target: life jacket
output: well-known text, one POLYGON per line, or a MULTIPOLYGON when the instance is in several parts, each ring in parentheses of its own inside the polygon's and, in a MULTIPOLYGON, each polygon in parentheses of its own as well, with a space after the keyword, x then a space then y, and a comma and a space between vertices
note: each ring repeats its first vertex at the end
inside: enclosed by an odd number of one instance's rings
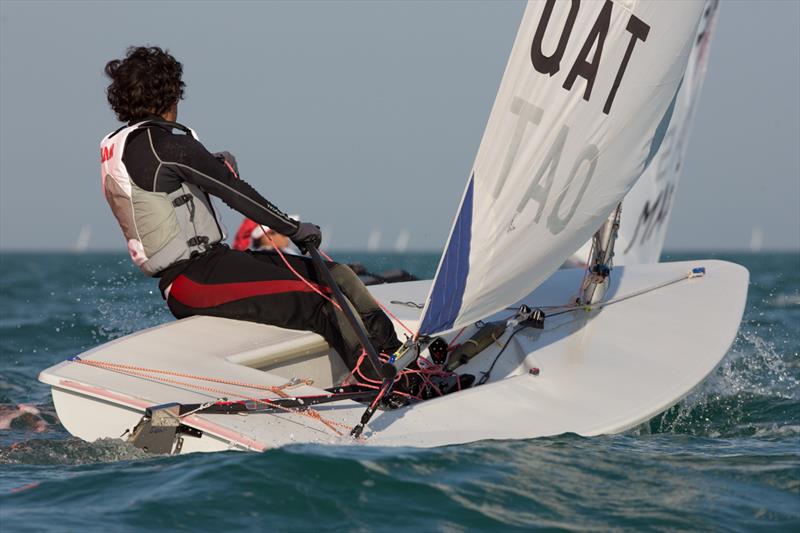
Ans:
MULTIPOLYGON (((123 232, 132 261, 148 276, 153 276, 179 261, 202 252, 224 239, 219 221, 207 194, 198 186, 183 182, 180 188, 170 193, 147 191, 137 186, 131 178, 122 160, 127 138, 132 132, 153 122, 146 121, 109 133, 101 142, 101 176, 103 192, 123 232)), ((181 130, 197 139, 195 131, 176 123, 168 123, 169 126, 181 130)))

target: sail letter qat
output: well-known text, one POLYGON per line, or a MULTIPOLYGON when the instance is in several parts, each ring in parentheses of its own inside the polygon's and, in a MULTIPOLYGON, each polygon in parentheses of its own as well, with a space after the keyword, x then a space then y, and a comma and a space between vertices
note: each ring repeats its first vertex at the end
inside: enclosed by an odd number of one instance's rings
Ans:
POLYGON ((646 41, 650 28, 649 26, 635 16, 631 16, 628 22, 626 29, 631 33, 631 37, 623 59, 614 82, 603 109, 604 114, 609 113, 615 97, 634 49, 637 40, 646 41))
MULTIPOLYGON (((590 99, 601 61, 604 44, 609 31, 613 6, 612 0, 606 0, 563 84, 564 89, 571 90, 578 76, 586 80, 583 98, 586 102, 590 99)), ((547 56, 543 50, 543 43, 547 30, 551 27, 556 0, 547 0, 531 44, 531 62, 536 71, 552 77, 560 71, 561 65, 581 4, 580 0, 572 0, 554 52, 547 56)), ((649 25, 632 14, 627 22, 626 30, 630 35, 627 48, 618 68, 617 73, 606 99, 603 113, 609 114, 637 42, 646 40, 650 29, 649 25)))
POLYGON ((541 17, 531 47, 531 60, 533 65, 536 70, 544 74, 555 75, 560 69, 560 62, 564 54, 578 11, 580 4, 580 0, 571 0, 570 10, 556 49, 552 55, 546 56, 542 50, 542 42, 546 31, 548 27, 556 0, 548 0, 541 17))
POLYGON ((583 98, 588 101, 590 97, 600 63, 604 43, 609 29, 611 17, 612 4, 611 0, 606 0, 601 12, 594 25, 581 50, 575 63, 567 76, 563 86, 567 90, 571 89, 576 79, 579 75, 586 80, 586 87, 583 98), (586 61, 587 57, 594 47, 594 54, 591 62, 586 61))

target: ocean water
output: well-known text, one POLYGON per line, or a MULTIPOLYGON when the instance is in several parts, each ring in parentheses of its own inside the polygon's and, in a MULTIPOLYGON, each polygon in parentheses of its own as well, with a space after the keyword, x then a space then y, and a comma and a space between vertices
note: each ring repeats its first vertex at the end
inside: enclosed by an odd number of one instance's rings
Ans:
MULTIPOLYGON (((47 388, 35 379, 40 370, 95 345, 171 319, 152 280, 140 276, 120 254, 21 254, 3 253, 0 258, 0 531, 242 530, 247 531, 437 531, 559 529, 594 530, 639 530, 800 531, 800 256, 793 254, 723 254, 718 257, 746 265, 752 276, 745 316, 733 347, 711 377, 676 406, 627 434, 587 438, 569 434, 526 441, 481 442, 429 450, 297 445, 260 454, 233 452, 172 457, 150 456, 121 441, 109 440, 88 444, 71 437, 57 422, 47 388)), ((359 260, 374 272, 400 266, 422 277, 433 275, 436 255, 336 254, 337 260, 359 260)), ((696 257, 700 254, 668 254, 666 260, 696 257)))

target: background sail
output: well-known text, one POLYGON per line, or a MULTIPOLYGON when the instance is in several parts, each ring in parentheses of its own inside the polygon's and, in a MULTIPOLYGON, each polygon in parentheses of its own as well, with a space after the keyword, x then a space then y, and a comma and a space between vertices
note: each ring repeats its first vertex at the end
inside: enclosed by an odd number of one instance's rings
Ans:
POLYGON ((463 198, 424 311, 420 334, 431 334, 466 325, 512 304, 535 288, 585 242, 630 189, 657 152, 665 136, 704 7, 702 2, 623 0, 556 2, 529 2, 524 15, 463 198))
MULTIPOLYGON (((637 264, 658 262, 663 248, 676 191, 687 149, 689 136, 695 112, 705 77, 710 44, 716 20, 719 0, 708 0, 690 56, 683 82, 678 93, 673 116, 663 142, 655 157, 632 189, 624 198, 620 228, 615 248, 614 264, 637 264)), ((588 260, 591 246, 591 239, 574 254, 569 263, 575 265, 585 265, 588 260)))

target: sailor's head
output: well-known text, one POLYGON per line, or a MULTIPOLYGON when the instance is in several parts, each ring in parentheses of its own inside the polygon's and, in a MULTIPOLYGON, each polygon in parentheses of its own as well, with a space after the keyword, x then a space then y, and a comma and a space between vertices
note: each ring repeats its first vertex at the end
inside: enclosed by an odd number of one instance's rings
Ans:
POLYGON ((109 61, 105 67, 105 74, 112 80, 107 89, 107 100, 121 122, 137 122, 151 115, 158 115, 173 121, 177 118, 177 102, 182 99, 185 85, 182 80, 182 64, 166 51, 158 47, 129 47, 125 58, 109 61))

